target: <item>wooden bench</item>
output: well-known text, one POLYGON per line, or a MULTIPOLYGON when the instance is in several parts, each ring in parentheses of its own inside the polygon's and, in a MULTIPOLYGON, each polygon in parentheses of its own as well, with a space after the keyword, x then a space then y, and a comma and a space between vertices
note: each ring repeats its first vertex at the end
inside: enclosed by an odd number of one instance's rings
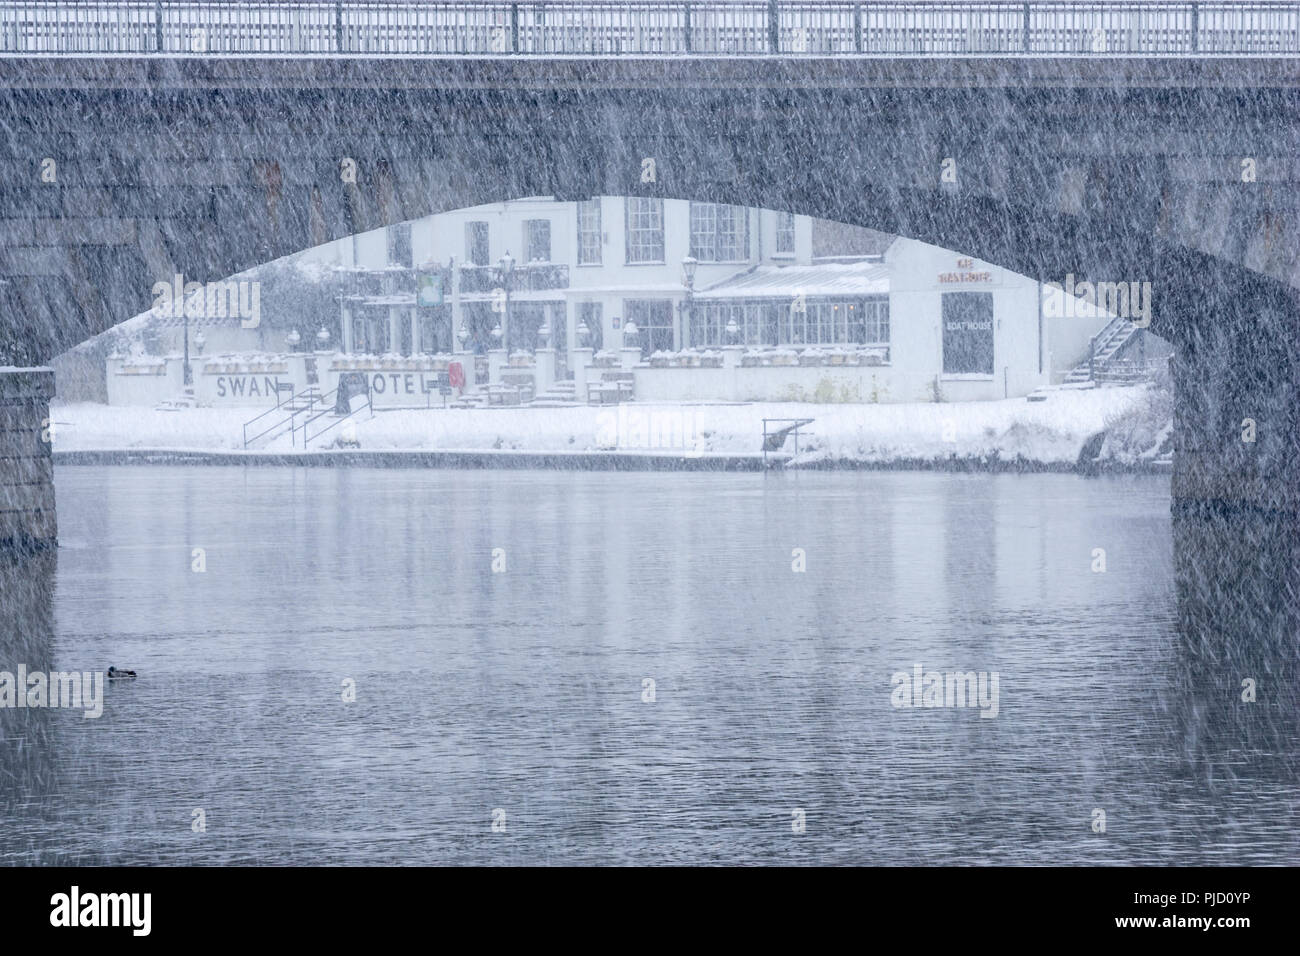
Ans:
POLYGON ((635 376, 632 371, 604 371, 600 381, 587 382, 587 399, 589 404, 616 404, 634 397, 635 376))

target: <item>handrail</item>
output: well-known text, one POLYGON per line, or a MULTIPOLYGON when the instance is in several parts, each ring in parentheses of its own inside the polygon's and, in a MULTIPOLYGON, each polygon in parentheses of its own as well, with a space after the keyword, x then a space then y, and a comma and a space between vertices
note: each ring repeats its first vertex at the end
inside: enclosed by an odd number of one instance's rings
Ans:
POLYGON ((813 56, 1238 56, 1272 57, 1300 55, 1300 0, 877 0, 454 0, 68 0, 0 1, 0 56, 69 55, 201 57, 241 55, 382 57, 401 56, 813 56))
POLYGON ((1096 380, 1096 359, 1097 351, 1099 343, 1106 343, 1125 325, 1132 326, 1130 334, 1138 328, 1133 324, 1131 319, 1122 315, 1116 315, 1101 329, 1089 338, 1089 380, 1096 380))
POLYGON ((762 450, 764 467, 766 470, 768 452, 781 450, 779 446, 769 449, 769 444, 776 444, 773 440, 777 438, 781 439, 780 445, 784 445, 784 440, 792 431, 795 438, 795 446, 794 457, 798 457, 798 437, 800 428, 813 422, 814 418, 763 418, 763 441, 762 450), (768 427, 769 422, 786 423, 791 423, 770 433, 768 427))
MULTIPOLYGON (((347 414, 341 416, 314 435, 309 436, 308 429, 312 423, 329 414, 333 411, 332 407, 327 405, 318 413, 304 421, 301 426, 303 435, 303 449, 307 449, 309 441, 320 437, 358 413, 362 409, 351 409, 349 403, 349 410, 347 414)), ((364 408, 369 409, 373 418, 374 412, 370 392, 368 388, 365 394, 366 404, 364 408)), ((331 394, 338 393, 336 389, 331 394)))
POLYGON ((290 426, 291 435, 296 426, 295 421, 296 417, 312 410, 318 402, 325 402, 336 390, 321 396, 318 388, 312 387, 303 392, 293 395, 288 403, 280 403, 255 417, 244 424, 244 444, 245 450, 252 443, 283 428, 286 423, 290 426), (280 418, 262 431, 250 438, 247 433, 249 425, 274 412, 289 409, 289 414, 285 417, 280 418), (306 399, 307 403, 304 407, 291 407, 296 401, 306 399))
POLYGON ((274 425, 269 429, 254 436, 250 439, 248 435, 248 428, 257 421, 283 408, 286 403, 279 398, 286 386, 289 393, 288 403, 292 403, 295 399, 294 385, 290 383, 277 383, 276 394, 276 404, 243 424, 244 447, 247 448, 250 443, 257 440, 279 425, 274 425))

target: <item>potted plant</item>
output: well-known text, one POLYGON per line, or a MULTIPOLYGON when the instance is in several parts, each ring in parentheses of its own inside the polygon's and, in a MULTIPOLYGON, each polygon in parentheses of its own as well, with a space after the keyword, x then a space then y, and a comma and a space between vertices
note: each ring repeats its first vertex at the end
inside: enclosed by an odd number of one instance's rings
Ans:
POLYGON ((773 366, 779 366, 783 367, 792 366, 799 364, 799 360, 798 353, 790 349, 775 349, 770 356, 770 364, 773 366))
POLYGON ((823 364, 825 357, 825 353, 816 348, 806 348, 799 356, 798 362, 800 366, 819 366, 823 364))

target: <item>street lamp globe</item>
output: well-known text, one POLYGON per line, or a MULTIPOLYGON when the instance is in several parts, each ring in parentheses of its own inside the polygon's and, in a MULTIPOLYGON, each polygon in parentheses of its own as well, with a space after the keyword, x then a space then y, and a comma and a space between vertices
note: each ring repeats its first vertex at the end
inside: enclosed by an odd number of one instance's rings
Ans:
POLYGON ((734 342, 735 339, 739 331, 739 327, 733 316, 728 321, 725 327, 725 330, 730 340, 734 342))
POLYGON ((682 259, 682 271, 685 285, 689 287, 693 286, 698 262, 696 258, 688 255, 682 259))
POLYGON ((498 340, 502 338, 503 334, 503 330, 501 324, 498 322, 491 331, 491 335, 498 340))
POLYGON ((291 350, 296 350, 301 341, 301 337, 296 328, 291 330, 286 337, 286 341, 291 350))
POLYGON ((323 349, 328 346, 331 336, 329 330, 324 326, 322 326, 316 336, 318 346, 323 349))
POLYGON ((508 277, 514 269, 515 261, 508 251, 499 260, 500 267, 504 276, 508 277))
POLYGON ((206 338, 200 329, 196 334, 193 340, 194 349, 196 353, 201 354, 206 344, 206 338))
POLYGON ((463 346, 470 334, 468 328, 463 321, 457 332, 457 337, 463 346))
POLYGON ((634 321, 628 320, 624 325, 624 333, 625 337, 634 337, 640 332, 634 321))
POLYGON ((579 324, 575 330, 581 341, 585 343, 591 334, 591 329, 584 320, 580 320, 579 324))

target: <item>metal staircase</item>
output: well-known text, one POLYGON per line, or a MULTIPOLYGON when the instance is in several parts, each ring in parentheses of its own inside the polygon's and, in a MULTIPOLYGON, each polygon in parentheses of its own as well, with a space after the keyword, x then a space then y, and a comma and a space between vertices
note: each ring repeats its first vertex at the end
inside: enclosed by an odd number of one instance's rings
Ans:
POLYGON ((1090 339, 1089 358, 1077 366, 1064 378, 1064 384, 1078 384, 1109 379, 1107 373, 1115 362, 1114 357, 1133 337, 1139 328, 1129 319, 1117 316, 1099 332, 1090 339))
POLYGON ((295 427, 297 417, 313 409, 321 396, 318 388, 312 387, 300 393, 295 393, 291 384, 287 389, 290 398, 282 400, 278 390, 276 404, 243 424, 243 445, 246 450, 256 442, 261 441, 268 443, 286 430, 295 427))
MULTIPOLYGON (((296 448, 300 439, 305 450, 310 443, 365 409, 374 415, 369 390, 365 394, 365 404, 340 415, 337 411, 338 388, 323 394, 314 386, 263 412, 244 424, 243 442, 246 450, 258 442, 268 443, 288 431, 291 437, 291 445, 296 448), (331 422, 320 424, 326 417, 333 417, 331 422)), ((363 397, 359 394, 352 397, 363 397)))

